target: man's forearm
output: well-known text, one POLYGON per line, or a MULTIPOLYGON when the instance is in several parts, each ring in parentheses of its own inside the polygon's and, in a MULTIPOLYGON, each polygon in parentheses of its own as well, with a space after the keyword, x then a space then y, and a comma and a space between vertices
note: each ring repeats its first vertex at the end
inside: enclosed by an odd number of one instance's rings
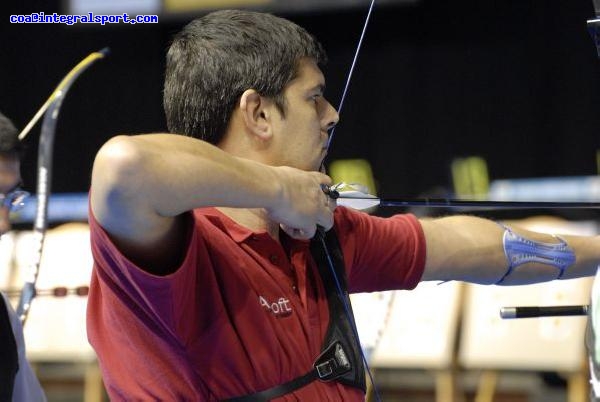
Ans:
MULTIPOLYGON (((427 241, 427 261, 424 280, 460 280, 477 283, 510 285, 542 282, 559 278, 564 279, 593 275, 600 260, 600 237, 560 236, 574 253, 575 263, 569 263, 562 271, 559 262, 550 261, 545 263, 537 262, 528 262, 520 263, 520 260, 510 262, 503 244, 504 227, 490 220, 466 216, 456 216, 438 219, 422 221, 427 241)), ((534 248, 543 243, 554 245, 562 243, 560 239, 548 234, 533 232, 513 227, 512 231, 525 239, 530 240, 534 243, 534 248)), ((544 258, 543 251, 540 247, 540 256, 544 258)))
POLYGON ((319 172, 309 172, 285 166, 271 166, 232 155, 200 140, 172 134, 152 134, 129 137, 125 136, 115 137, 102 147, 95 160, 92 176, 91 207, 96 219, 109 233, 144 244, 157 242, 169 235, 174 219, 185 211, 208 206, 243 208, 263 208, 269 220, 279 224, 294 237, 311 238, 318 224, 328 229, 333 225, 332 205, 321 189, 321 185, 330 185, 331 178, 319 172))
POLYGON ((96 158, 92 186, 94 191, 109 187, 113 197, 134 203, 138 209, 146 206, 162 216, 174 216, 191 209, 198 207, 215 205, 237 207, 265 207, 276 198, 278 189, 273 168, 248 160, 244 160, 228 154, 205 142, 183 136, 168 134, 152 134, 148 135, 115 137, 104 146, 96 158))

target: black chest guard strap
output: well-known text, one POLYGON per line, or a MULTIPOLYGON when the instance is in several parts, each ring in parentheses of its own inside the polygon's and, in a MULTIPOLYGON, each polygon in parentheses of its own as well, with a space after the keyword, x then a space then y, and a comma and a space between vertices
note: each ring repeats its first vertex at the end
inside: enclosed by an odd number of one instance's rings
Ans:
POLYGON ((4 298, 0 294, 0 401, 8 401, 12 400, 12 395, 15 377, 18 370, 18 356, 17 347, 6 305, 4 298))
POLYGON ((328 233, 318 231, 310 246, 311 253, 317 264, 327 296, 329 307, 329 325, 322 349, 322 354, 317 360, 315 364, 322 360, 322 356, 335 345, 341 345, 347 357, 351 367, 345 373, 332 378, 341 383, 361 389, 366 392, 365 368, 362 358, 360 342, 356 335, 353 313, 349 296, 343 254, 335 230, 331 229, 328 233), (331 270, 329 256, 335 272, 335 278, 331 270), (342 294, 339 293, 338 284, 341 289, 342 294), (322 239, 326 247, 324 248, 322 239))
POLYGON ((327 381, 337 381, 343 384, 361 389, 366 392, 365 370, 360 349, 360 343, 355 334, 354 319, 347 290, 347 283, 342 251, 335 233, 333 229, 328 232, 319 231, 311 241, 310 246, 311 253, 317 265, 319 273, 323 282, 329 306, 329 320, 328 329, 321 349, 321 353, 316 359, 312 369, 302 376, 285 383, 254 394, 228 399, 224 402, 266 402, 294 391, 316 380, 327 381), (337 281, 331 271, 328 253, 331 258, 337 281), (340 296, 338 289, 338 282, 342 292, 340 296))

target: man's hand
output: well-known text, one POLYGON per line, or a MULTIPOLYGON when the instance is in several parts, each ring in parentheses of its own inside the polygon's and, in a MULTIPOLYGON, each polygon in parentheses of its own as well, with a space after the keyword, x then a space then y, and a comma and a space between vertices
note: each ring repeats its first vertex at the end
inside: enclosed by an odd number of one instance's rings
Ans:
POLYGON ((332 180, 327 175, 317 172, 308 172, 288 167, 276 167, 281 188, 279 192, 279 197, 274 206, 267 208, 269 218, 280 223, 281 228, 291 237, 299 239, 308 239, 314 237, 318 224, 328 231, 333 225, 333 212, 337 206, 336 200, 331 198, 323 191, 322 186, 331 186, 332 180))

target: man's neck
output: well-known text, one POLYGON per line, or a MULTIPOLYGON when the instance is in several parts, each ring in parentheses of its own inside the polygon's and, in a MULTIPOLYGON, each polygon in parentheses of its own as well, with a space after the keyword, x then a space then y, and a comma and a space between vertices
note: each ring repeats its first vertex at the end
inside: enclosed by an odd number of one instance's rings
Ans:
POLYGON ((251 209, 234 208, 218 207, 219 210, 237 223, 254 231, 265 231, 271 235, 275 240, 279 241, 279 224, 270 220, 269 219, 265 210, 261 208, 251 209))

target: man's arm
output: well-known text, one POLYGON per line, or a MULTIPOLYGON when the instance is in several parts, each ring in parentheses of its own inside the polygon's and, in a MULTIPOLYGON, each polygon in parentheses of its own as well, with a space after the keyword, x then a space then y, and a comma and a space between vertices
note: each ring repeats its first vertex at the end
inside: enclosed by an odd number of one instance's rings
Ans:
MULTIPOLYGON (((457 280, 485 284, 498 283, 506 273, 509 265, 503 246, 503 236, 505 229, 494 221, 468 216, 455 216, 421 221, 426 238, 427 250, 427 260, 423 280, 457 280)), ((600 237, 565 236, 559 235, 575 253, 575 262, 565 269, 562 279, 594 275, 600 260, 600 237)), ((557 267, 539 263, 530 262, 517 266, 500 284, 511 285, 542 282, 556 279, 561 272, 557 267)), ((547 243, 559 243, 558 239, 550 235, 528 231, 514 227, 510 227, 514 233, 531 240, 547 243)))
POLYGON ((145 267, 177 264, 181 255, 185 230, 182 214, 194 208, 209 206, 253 208, 265 208, 271 219, 284 225, 292 235, 291 228, 300 229, 303 237, 312 237, 317 224, 330 229, 333 223, 332 211, 327 207, 320 184, 330 185, 330 178, 318 172, 308 172, 286 167, 274 167, 232 156, 205 142, 184 136, 168 134, 145 135, 116 137, 107 142, 97 154, 92 172, 91 207, 96 219, 111 236, 124 254, 145 267))

